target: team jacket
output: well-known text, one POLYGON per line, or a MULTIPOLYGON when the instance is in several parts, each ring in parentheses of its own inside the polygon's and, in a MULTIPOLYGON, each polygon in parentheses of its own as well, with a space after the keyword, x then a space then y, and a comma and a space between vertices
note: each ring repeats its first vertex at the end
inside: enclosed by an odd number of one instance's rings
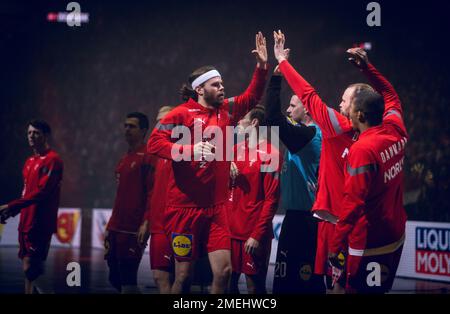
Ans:
POLYGON ((22 197, 9 203, 8 206, 12 211, 21 212, 18 230, 21 232, 27 232, 36 231, 40 233, 52 233, 56 232, 57 220, 57 214, 59 206, 61 182, 63 175, 63 162, 57 153, 49 148, 43 155, 36 155, 29 157, 25 163, 23 170, 24 187, 23 188, 22 197))
POLYGON ((218 204, 222 204, 226 201, 228 185, 230 162, 226 161, 226 142, 230 139, 226 132, 226 126, 235 125, 240 118, 257 105, 262 96, 266 79, 267 70, 257 68, 253 75, 252 81, 247 89, 242 95, 226 99, 220 107, 215 109, 207 109, 192 99, 172 110, 154 129, 147 145, 148 152, 163 158, 172 160, 172 170, 169 174, 167 206, 178 207, 210 207, 218 204), (192 146, 200 140, 210 141, 217 146, 223 147, 222 152, 223 160, 204 161, 194 160, 192 146), (172 131, 180 131, 180 127, 190 130, 190 138, 184 139, 185 144, 176 143, 181 139, 177 137, 171 138, 172 131), (192 157, 190 161, 176 159, 181 155, 186 153, 192 157), (204 138, 194 138, 194 128, 202 132, 204 138), (222 144, 220 145, 218 130, 224 134, 222 144), (208 135, 203 133, 207 129, 217 133, 208 135))
POLYGON ((231 237, 237 239, 246 240, 250 237, 260 241, 264 238, 273 238, 272 220, 278 208, 278 204, 280 195, 280 186, 279 175, 282 162, 280 153, 275 147, 266 142, 262 145, 261 142, 257 148, 252 148, 254 155, 251 156, 247 141, 236 146, 236 159, 235 163, 239 171, 239 175, 231 182, 227 206, 231 237), (278 161, 273 160, 275 157, 278 161))
POLYGON ((171 171, 171 161, 167 159, 159 158, 157 157, 155 169, 155 179, 152 191, 149 195, 149 200, 147 204, 151 207, 146 213, 146 217, 149 223, 151 233, 164 233, 164 214, 165 212, 167 195, 169 179, 169 175, 171 171))
MULTIPOLYGON (((280 65, 280 69, 288 83, 307 109, 313 119, 322 131, 322 148, 319 166, 318 188, 315 202, 312 210, 318 214, 321 218, 328 220, 330 213, 333 220, 338 217, 342 206, 342 201, 344 189, 344 171, 346 159, 350 148, 356 141, 358 137, 358 133, 353 131, 350 120, 332 108, 328 107, 318 95, 314 88, 299 74, 295 70, 287 61, 283 61, 280 65)), ((386 80, 370 63, 363 72, 368 78, 373 86, 383 97, 385 101, 385 114, 389 111, 393 100, 391 94, 393 90, 392 86, 386 80)))
POLYGON ((144 219, 145 212, 148 208, 147 201, 149 194, 152 189, 154 178, 155 157, 146 153, 146 146, 142 145, 135 151, 129 152, 123 156, 117 164, 115 172, 117 184, 116 195, 111 217, 107 226, 107 230, 131 233, 136 233, 144 219))
POLYGON ((408 136, 402 118, 402 110, 400 101, 394 89, 387 81, 383 81, 382 87, 379 91, 384 97, 386 106, 382 125, 370 128, 361 134, 358 141, 351 147, 345 169, 345 181, 344 196, 331 250, 337 254, 348 240, 349 255, 368 256, 387 254, 395 251, 403 244, 405 227, 407 217, 403 205, 403 177, 404 151, 408 136))

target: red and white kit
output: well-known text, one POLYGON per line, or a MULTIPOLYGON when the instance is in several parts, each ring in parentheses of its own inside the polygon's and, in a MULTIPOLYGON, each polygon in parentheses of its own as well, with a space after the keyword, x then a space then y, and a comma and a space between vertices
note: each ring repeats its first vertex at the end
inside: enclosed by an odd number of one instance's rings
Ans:
POLYGON ((134 151, 131 151, 124 155, 118 163, 115 171, 117 183, 117 188, 114 206, 111 217, 107 225, 108 235, 106 239, 107 245, 107 251, 104 258, 115 258, 119 259, 126 258, 141 258, 143 248, 138 244, 137 237, 138 230, 144 219, 147 208, 148 193, 152 190, 155 161, 155 157, 147 154, 145 144, 134 151))
POLYGON ((403 205, 403 177, 404 151, 408 136, 402 118, 402 110, 399 98, 391 84, 385 80, 381 80, 381 85, 374 85, 383 96, 385 101, 385 111, 382 125, 371 127, 361 134, 358 141, 351 148, 346 165, 344 195, 342 206, 330 252, 338 253, 342 249, 347 249, 348 242, 347 288, 358 290, 368 288, 366 283, 367 273, 366 267, 369 262, 376 262, 380 264, 383 272, 382 281, 382 290, 390 290, 398 265, 404 240, 405 225, 407 217, 403 205))
MULTIPOLYGON (((178 157, 172 155, 172 150, 181 154, 187 150, 192 157, 192 148, 194 144, 194 127, 199 129, 203 132, 207 127, 212 127, 223 132, 223 160, 203 161, 172 161, 169 175, 165 230, 171 240, 172 248, 177 259, 188 260, 197 257, 201 250, 199 246, 207 246, 207 251, 211 252, 219 249, 230 248, 228 225, 225 212, 223 207, 227 196, 230 162, 225 160, 226 132, 226 127, 234 124, 251 109, 258 104, 263 92, 266 79, 267 70, 258 68, 254 72, 252 81, 247 89, 242 95, 226 99, 220 107, 213 109, 207 109, 192 99, 178 106, 163 118, 153 131, 147 146, 149 152, 163 158, 171 160, 178 157), (191 133, 190 143, 186 145, 175 143, 178 139, 171 138, 172 130, 182 126, 188 128, 191 133), (208 234, 203 234, 199 231, 211 227, 208 234)), ((204 136, 202 140, 215 140, 204 136)))
POLYGON ((147 219, 149 223, 149 228, 151 233, 150 242, 150 248, 149 252, 151 269, 157 269, 166 271, 170 270, 173 265, 172 252, 170 242, 165 233, 164 228, 164 219, 165 215, 169 176, 171 169, 171 162, 170 160, 157 157, 155 169, 155 180, 152 191, 149 195, 150 200, 148 203, 150 208, 147 212, 147 219))
POLYGON ((272 220, 277 210, 280 196, 280 166, 282 162, 280 154, 277 149, 267 142, 259 143, 258 147, 249 149, 247 141, 236 146, 235 163, 240 174, 232 182, 227 206, 232 242, 232 266, 234 272, 252 275, 262 272, 266 272, 271 249, 271 243, 273 236, 272 220), (261 245, 254 255, 245 252, 244 244, 250 237, 258 241, 261 245), (255 151, 253 160, 250 155, 249 150, 255 151), (279 160, 273 164, 273 158, 279 160))
MULTIPOLYGON (((336 220, 342 209, 342 201, 344 193, 344 171, 350 147, 358 140, 358 133, 353 130, 349 119, 324 103, 315 90, 286 60, 280 64, 280 69, 291 87, 307 109, 313 119, 321 129, 323 135, 321 155, 319 167, 318 189, 315 202, 312 209, 316 216, 325 220, 319 223, 316 259, 314 273, 319 274, 327 274, 328 254, 334 234, 336 220)), ((363 72, 369 80, 371 84, 383 97, 386 105, 385 110, 385 115, 389 112, 392 101, 390 94, 392 90, 390 84, 378 71, 373 65, 369 64, 363 72)))
POLYGON ((25 163, 23 170, 24 187, 21 198, 10 202, 7 206, 14 212, 21 212, 20 221, 18 229, 19 233, 19 242, 20 246, 19 253, 19 258, 34 256, 38 256, 44 260, 47 256, 48 250, 52 234, 56 232, 57 220, 57 214, 59 206, 61 184, 63 173, 63 162, 57 153, 49 148, 43 155, 36 155, 29 157, 25 163))

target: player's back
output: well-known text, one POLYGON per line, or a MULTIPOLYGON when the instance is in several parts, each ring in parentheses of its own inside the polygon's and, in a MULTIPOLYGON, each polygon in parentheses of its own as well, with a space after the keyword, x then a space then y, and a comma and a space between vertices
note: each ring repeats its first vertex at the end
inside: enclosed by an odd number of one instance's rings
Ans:
MULTIPOLYGON (((383 124, 369 129, 362 133, 358 142, 353 145, 352 152, 359 153, 364 150, 364 155, 369 156, 367 163, 363 167, 368 168, 376 173, 373 177, 369 187, 364 210, 364 218, 361 218, 355 234, 362 230, 361 228, 367 228, 367 247, 377 247, 389 244, 403 237, 406 220, 406 215, 403 205, 403 179, 404 151, 407 141, 407 137, 387 126, 383 124)), ((353 169, 348 166, 347 171, 349 175, 355 175, 358 169, 353 169)))

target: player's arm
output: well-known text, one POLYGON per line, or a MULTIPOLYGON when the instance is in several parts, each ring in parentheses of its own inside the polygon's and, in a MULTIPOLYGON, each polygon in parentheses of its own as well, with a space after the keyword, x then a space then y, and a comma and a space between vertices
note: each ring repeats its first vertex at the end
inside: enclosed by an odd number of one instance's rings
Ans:
POLYGON ((256 47, 252 52, 255 56, 257 61, 257 65, 250 84, 242 95, 232 97, 227 99, 225 104, 228 108, 228 111, 232 118, 232 123, 233 125, 243 117, 248 112, 256 106, 261 100, 264 90, 268 71, 267 68, 267 53, 266 40, 260 31, 256 35, 256 47))
POLYGON ((176 108, 166 115, 161 121, 157 123, 150 136, 147 143, 147 152, 158 156, 162 158, 169 159, 173 159, 172 151, 178 151, 182 153, 187 150, 191 150, 192 147, 186 141, 186 144, 182 144, 174 143, 172 137, 172 131, 177 128, 183 128, 183 115, 181 111, 180 113, 180 108, 176 108))
POLYGON ((147 143, 147 152, 163 158, 175 161, 183 161, 195 159, 200 161, 200 157, 212 158, 215 156, 211 151, 216 147, 208 142, 200 142, 192 145, 191 140, 191 136, 189 128, 183 124, 185 114, 182 107, 177 107, 165 116, 155 127, 147 143))
POLYGON ((267 93, 265 106, 266 118, 268 125, 273 126, 279 126, 279 136, 281 140, 286 146, 291 153, 296 153, 310 142, 314 137, 317 130, 313 127, 302 124, 294 125, 288 122, 286 116, 282 115, 281 108, 280 94, 282 77, 274 73, 270 81, 267 93))
POLYGON ((374 178, 378 170, 375 158, 366 150, 353 146, 350 150, 345 171, 345 179, 344 194, 342 206, 342 211, 337 222, 332 244, 331 243, 330 253, 337 254, 342 250, 344 245, 347 241, 348 236, 353 229, 356 223, 365 211, 366 199, 374 178))
POLYGON ((14 216, 18 214, 20 210, 33 204, 38 203, 48 198, 59 186, 61 182, 63 173, 63 164, 61 160, 55 158, 50 160, 48 166, 41 168, 41 173, 39 179, 38 185, 38 189, 34 192, 26 196, 24 196, 7 204, 7 209, 9 213, 9 216, 14 216))
MULTIPOLYGON (((278 158, 278 164, 273 164, 273 159, 269 162, 261 164, 263 173, 264 201, 258 221, 254 227, 250 237, 246 244, 246 249, 253 243, 259 244, 263 237, 269 232, 268 228, 272 228, 272 221, 277 210, 280 196, 280 183, 279 179, 280 173, 280 165, 282 164, 281 155, 277 152, 274 158, 278 158)), ((250 246, 250 253, 252 251, 250 246)))
POLYGON ((279 63, 280 70, 291 88, 299 98, 307 109, 312 118, 318 125, 321 129, 324 137, 333 137, 347 131, 351 130, 351 125, 349 120, 334 109, 329 107, 324 103, 315 90, 290 64, 287 59, 288 49, 284 49, 285 38, 283 33, 279 32, 274 32, 275 43, 274 48, 275 56, 279 63))
POLYGON ((349 59, 352 63, 364 73, 376 91, 382 95, 384 99, 385 105, 384 118, 392 115, 396 116, 401 119, 403 114, 401 103, 399 97, 391 83, 370 63, 367 54, 365 50, 361 48, 352 48, 347 50, 350 56, 349 59))
POLYGON ((146 210, 144 214, 143 221, 138 231, 137 238, 139 243, 144 247, 146 243, 150 234, 149 225, 150 212, 151 208, 151 204, 150 204, 155 180, 155 176, 156 156, 152 155, 146 155, 144 158, 144 162, 142 166, 143 178, 144 181, 143 184, 145 188, 144 191, 146 197, 146 201, 145 208, 146 210))

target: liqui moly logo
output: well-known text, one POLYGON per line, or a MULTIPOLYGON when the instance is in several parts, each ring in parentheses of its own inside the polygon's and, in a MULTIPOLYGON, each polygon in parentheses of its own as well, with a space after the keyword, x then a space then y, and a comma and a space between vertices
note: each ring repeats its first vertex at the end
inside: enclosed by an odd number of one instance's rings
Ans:
POLYGON ((425 227, 416 227, 416 272, 419 273, 448 276, 450 277, 450 229, 425 227))

